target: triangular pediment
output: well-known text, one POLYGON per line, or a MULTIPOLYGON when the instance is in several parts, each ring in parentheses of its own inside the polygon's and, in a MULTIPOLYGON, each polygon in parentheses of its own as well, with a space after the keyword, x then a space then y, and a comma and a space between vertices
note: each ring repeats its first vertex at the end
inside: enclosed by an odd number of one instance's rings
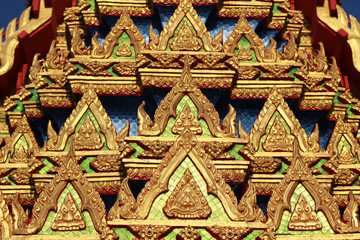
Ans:
POLYGON ((300 123, 285 101, 281 93, 274 87, 258 116, 250 133, 250 142, 256 151, 262 151, 273 152, 280 151, 287 152, 291 151, 292 142, 294 138, 298 138, 300 149, 303 151, 317 152, 321 151, 319 143, 319 130, 317 124, 312 134, 308 137, 304 129, 302 128, 300 123), (282 144, 278 144, 280 140, 282 144))
POLYGON ((43 149, 50 151, 52 150, 63 151, 69 146, 71 136, 75 139, 75 150, 95 150, 102 149, 106 141, 106 145, 109 150, 113 150, 118 148, 116 141, 117 134, 115 128, 112 123, 110 118, 101 103, 96 93, 90 87, 84 94, 77 105, 60 130, 58 134, 56 132, 52 127, 51 123, 48 124, 48 138, 43 149))
MULTIPOLYGON (((240 220, 257 221, 264 220, 262 212, 256 205, 256 194, 255 189, 250 182, 248 191, 243 197, 239 204, 233 192, 230 187, 224 180, 215 167, 210 156, 205 151, 198 140, 187 126, 182 133, 177 139, 167 153, 152 176, 138 196, 136 202, 128 187, 123 185, 122 189, 119 193, 117 201, 109 213, 109 219, 126 218, 129 216, 136 216, 140 219, 145 219, 149 216, 149 212, 151 208, 158 196, 169 191, 169 183, 170 179, 184 161, 190 161, 190 165, 193 165, 196 170, 206 184, 206 194, 213 194, 222 204, 224 210, 230 219, 240 221, 240 220)), ((200 192, 198 197, 201 198, 200 192)))
MULTIPOLYGON (((229 112, 220 126, 220 118, 218 113, 215 108, 211 103, 196 85, 190 72, 190 68, 188 58, 186 58, 185 65, 180 79, 172 89, 161 102, 155 112, 154 119, 154 123, 152 123, 151 119, 145 111, 145 101, 138 107, 138 135, 157 136, 162 134, 169 124, 169 118, 177 119, 177 123, 183 124, 187 118, 179 118, 180 111, 177 110, 180 102, 184 100, 185 98, 190 100, 188 104, 192 104, 197 111, 197 115, 195 120, 199 121, 200 119, 204 121, 212 136, 219 137, 236 137, 236 112, 233 107, 229 104, 229 112)), ((173 128, 173 123, 170 129, 173 128)))
POLYGON ((162 51, 166 50, 179 51, 209 51, 218 52, 222 51, 222 31, 213 39, 201 19, 192 5, 192 1, 188 0, 183 0, 179 5, 158 37, 150 27, 150 42, 148 45, 148 49, 162 51))
POLYGON ((312 174, 308 166, 305 162, 300 154, 300 151, 298 141, 294 140, 294 145, 293 160, 284 178, 277 187, 275 187, 267 207, 268 224, 270 229, 280 234, 290 234, 287 229, 284 229, 283 224, 289 224, 289 231, 299 231, 320 230, 324 233, 339 232, 340 224, 340 212, 334 199, 330 194, 318 181, 312 174), (321 226, 317 223, 318 211, 321 215, 325 215, 325 218, 321 218, 321 226), (307 212, 301 219, 299 217, 303 210, 307 212), (306 194, 305 198, 301 199, 301 194, 306 194), (293 213, 289 218, 289 212, 293 213), (309 201, 313 202, 310 207, 309 201), (322 229, 325 226, 330 226, 327 228, 322 229), (290 220, 288 223, 286 219, 290 220))

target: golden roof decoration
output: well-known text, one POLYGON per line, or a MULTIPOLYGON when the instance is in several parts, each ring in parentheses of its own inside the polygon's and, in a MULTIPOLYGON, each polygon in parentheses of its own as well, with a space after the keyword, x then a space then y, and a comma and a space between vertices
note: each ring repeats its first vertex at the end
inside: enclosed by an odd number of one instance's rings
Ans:
MULTIPOLYGON (((265 103, 263 108, 260 112, 258 117, 255 122, 250 132, 250 143, 254 148, 255 151, 257 151, 259 147, 260 139, 266 133, 266 129, 269 122, 274 113, 279 113, 282 117, 286 123, 290 130, 291 135, 296 138, 298 138, 300 149, 305 152, 320 152, 322 151, 319 144, 319 129, 317 125, 316 125, 312 134, 308 138, 304 129, 302 128, 300 123, 285 101, 282 95, 276 87, 274 87, 268 98, 265 103)), ((270 148, 269 151, 278 150, 270 148)), ((281 123, 278 120, 277 123, 281 123)), ((272 128, 275 126, 273 124, 272 128)))
POLYGON ((144 219, 147 217, 153 202, 158 195, 168 191, 168 182, 171 176, 184 159, 188 156, 197 168, 207 184, 208 193, 215 195, 221 201, 225 211, 231 220, 238 221, 264 221, 262 212, 256 204, 255 189, 250 186, 247 194, 245 194, 238 204, 235 196, 229 185, 225 183, 224 178, 221 177, 210 157, 201 146, 199 140, 192 133, 188 126, 186 127, 180 136, 176 140, 160 163, 152 176, 138 196, 136 202, 127 184, 123 185, 126 179, 123 181, 122 188, 118 194, 118 199, 112 208, 109 213, 109 219, 115 220, 121 218, 131 218, 144 219))
POLYGON ((284 178, 274 190, 267 207, 268 225, 270 231, 276 231, 280 224, 284 211, 287 210, 291 213, 290 200, 297 185, 301 183, 309 193, 314 200, 315 204, 314 212, 322 211, 331 227, 334 232, 341 232, 340 227, 340 211, 334 199, 326 189, 321 185, 311 173, 309 168, 303 159, 303 157, 300 153, 300 147, 297 138, 294 142, 293 160, 284 178))
MULTIPOLYGON (((150 27, 150 32, 151 40, 147 46, 148 49, 151 50, 163 51, 167 48, 169 40, 174 37, 175 31, 183 21, 184 18, 188 19, 190 23, 194 29, 199 40, 201 40, 203 47, 205 51, 209 51, 218 52, 222 51, 222 34, 223 36, 222 29, 218 35, 212 38, 205 25, 200 18, 192 5, 192 0, 184 0, 180 1, 179 5, 158 37, 156 35, 150 27)), ((190 28, 185 21, 181 27, 180 32, 185 35, 177 36, 174 41, 181 41, 183 45, 185 43, 182 41, 190 41, 190 39, 186 39, 182 38, 190 34, 191 40, 193 43, 188 43, 186 47, 179 48, 174 45, 170 48, 176 51, 189 50, 195 51, 199 50, 195 41, 195 36, 190 33, 190 28), (191 46, 194 44, 195 44, 192 48, 191 46), (175 40, 178 38, 180 40, 175 40)))
POLYGON ((232 137, 236 136, 236 125, 235 121, 236 117, 236 113, 233 108, 229 105, 229 113, 224 119, 220 128, 220 120, 219 115, 215 108, 195 84, 191 75, 188 60, 186 60, 184 69, 183 70, 180 79, 162 101, 155 112, 154 121, 154 125, 145 111, 144 107, 145 105, 145 101, 138 107, 138 134, 141 135, 157 136, 163 132, 167 124, 169 118, 172 117, 176 118, 176 108, 181 99, 186 95, 191 99, 197 108, 198 112, 197 118, 205 120, 209 127, 209 129, 213 136, 220 137, 232 137))
MULTIPOLYGON (((43 226, 50 211, 57 211, 57 200, 63 191, 67 184, 71 184, 79 195, 82 203, 81 211, 88 211, 91 217, 91 219, 96 230, 100 235, 102 239, 108 238, 117 239, 118 237, 113 230, 108 227, 106 221, 106 212, 104 203, 99 194, 91 183, 87 179, 84 175, 83 170, 78 164, 75 158, 74 145, 72 141, 70 144, 70 149, 67 158, 61 166, 58 172, 48 185, 44 189, 40 194, 34 205, 32 213, 32 221, 27 225, 22 227, 20 226, 14 230, 14 234, 25 234, 25 235, 37 233, 43 226)), ((24 216, 18 216, 19 213, 15 212, 16 219, 20 219, 24 216)), ((24 212, 20 212, 22 215, 24 212)))
MULTIPOLYGON (((118 149, 118 145, 116 141, 116 131, 109 116, 108 116, 97 95, 93 89, 88 88, 69 117, 68 117, 63 126, 60 130, 58 135, 52 127, 51 123, 49 121, 48 128, 48 138, 43 148, 45 150, 55 150, 60 151, 64 150, 68 142, 69 138, 75 134, 74 138, 78 139, 81 132, 75 133, 76 128, 87 111, 91 112, 95 120, 98 124, 101 132, 104 136, 106 140, 107 145, 110 150, 118 149)), ((81 129, 85 130, 84 137, 86 137, 86 132, 92 131, 91 132, 96 135, 97 130, 90 127, 94 125, 91 119, 86 117, 88 124, 89 129, 85 129, 86 125, 81 129)), ((80 141, 81 142, 76 142, 75 149, 84 149, 86 142, 80 141)))

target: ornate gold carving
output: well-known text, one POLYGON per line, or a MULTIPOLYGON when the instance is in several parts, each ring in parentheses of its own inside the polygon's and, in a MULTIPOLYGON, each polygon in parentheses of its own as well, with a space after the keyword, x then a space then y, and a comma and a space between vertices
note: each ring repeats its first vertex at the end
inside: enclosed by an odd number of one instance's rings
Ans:
POLYGON ((197 51, 201 49, 201 46, 198 41, 196 37, 186 22, 184 22, 181 27, 170 46, 171 49, 177 51, 197 51))
POLYGON ((14 229, 13 220, 7 204, 1 191, 0 192, 0 217, 1 231, 1 235, 2 239, 10 239, 10 238, 13 233, 14 229))
POLYGON ((169 231, 170 227, 166 226, 155 226, 151 225, 145 226, 130 226, 131 231, 135 233, 140 239, 145 240, 151 240, 160 239, 165 236, 168 231, 169 231))
POLYGON ((282 162, 272 157, 254 157, 254 159, 255 160, 251 161, 251 166, 254 173, 273 173, 280 168, 282 162))
POLYGON ((315 212, 322 211, 326 217, 332 229, 336 232, 340 231, 339 225, 340 219, 340 212, 333 198, 327 190, 322 186, 319 183, 311 173, 307 165, 300 154, 300 151, 298 141, 294 141, 294 147, 293 160, 284 178, 277 187, 273 189, 273 193, 268 204, 267 211, 268 221, 267 223, 271 231, 278 229, 284 211, 286 210, 291 211, 290 204, 290 200, 294 190, 299 183, 301 183, 309 193, 315 202, 315 212))
MULTIPOLYGON (((48 129, 48 138, 45 145, 44 149, 49 150, 64 150, 68 142, 69 137, 73 135, 78 124, 86 111, 91 111, 100 128, 100 132, 104 135, 107 145, 110 150, 114 150, 119 148, 119 147, 116 141, 116 131, 110 119, 95 92, 90 88, 88 88, 69 117, 68 117, 58 135, 52 128, 48 129)), ((82 127, 85 132, 80 131, 73 137, 78 138, 82 133, 81 141, 79 142, 82 146, 84 144, 83 140, 89 140, 88 145, 81 147, 86 149, 93 148, 92 144, 94 139, 88 138, 91 136, 85 131, 94 130, 90 133, 97 135, 97 131, 93 127, 92 120, 89 119, 83 123, 82 127), (84 123, 88 121, 88 125, 84 123)), ((95 147, 97 148, 101 147, 103 143, 97 140, 95 147)))
POLYGON ((189 104, 185 104, 183 108, 173 126, 172 131, 175 134, 181 134, 181 132, 186 128, 184 127, 189 127, 193 134, 200 134, 202 133, 202 129, 199 124, 195 118, 188 105, 189 104))
POLYGON ((117 51, 116 52, 116 56, 121 57, 129 57, 133 54, 132 53, 130 49, 124 41, 119 47, 117 51))
MULTIPOLYGON (((131 19, 129 14, 126 10, 121 14, 120 18, 105 39, 103 48, 94 42, 96 42, 94 38, 92 43, 97 45, 96 49, 93 50, 91 54, 93 58, 109 58, 112 54, 115 46, 119 44, 118 40, 125 32, 130 38, 130 43, 134 48, 136 54, 140 53, 145 47, 145 40, 131 19)), ((127 56, 129 53, 127 49, 126 51, 121 53, 122 54, 126 53, 127 56)), ((121 50, 120 51, 124 50, 122 45, 120 45, 121 50)))
POLYGON ((281 122, 278 116, 276 116, 274 121, 266 138, 264 143, 263 144, 263 148, 267 151, 291 151, 292 149, 292 141, 293 141, 290 136, 287 132, 284 126, 281 122))
POLYGON ((85 228, 85 223, 81 214, 75 203, 74 199, 70 193, 68 193, 63 203, 60 207, 60 208, 56 214, 52 225, 51 228, 56 231, 74 231, 85 228))
POLYGON ((202 193, 198 184, 192 175, 188 168, 184 174, 169 197, 163 210, 166 215, 170 218, 191 219, 193 218, 198 219, 207 218, 211 214, 211 210, 204 195, 202 193))
POLYGON ((88 115, 80 127, 74 139, 75 147, 76 150, 91 150, 100 149, 104 144, 101 139, 101 138, 94 125, 89 115, 88 115))
POLYGON ((153 141, 142 141, 141 144, 146 146, 147 149, 139 155, 139 157, 150 158, 160 158, 164 157, 164 156, 170 147, 172 146, 173 142, 164 142, 157 140, 153 141))
POLYGON ((220 119, 218 114, 214 107, 196 86, 190 72, 190 67, 188 61, 186 61, 185 66, 180 79, 159 105, 155 113, 153 125, 150 118, 144 110, 145 103, 143 102, 138 109, 138 135, 146 135, 155 136, 161 134, 164 130, 170 117, 176 117, 176 108, 181 99, 186 95, 191 99, 197 108, 198 112, 197 117, 199 119, 204 119, 207 124, 212 135, 218 137, 232 137, 236 136, 236 126, 235 122, 236 116, 236 112, 230 107, 229 113, 225 122, 225 119, 221 130, 220 125, 220 119))
POLYGON ((249 230, 248 228, 244 227, 245 228, 240 227, 236 227, 218 226, 213 226, 206 229, 210 230, 213 234, 217 235, 219 239, 228 240, 238 240, 242 239, 249 230))
POLYGON ((14 229, 23 228, 28 224, 29 212, 29 210, 24 211, 23 207, 21 206, 19 201, 20 197, 20 193, 16 193, 14 199, 12 203, 12 208, 14 219, 14 229))
MULTIPOLYGON (((99 233, 102 239, 116 239, 118 238, 115 232, 108 227, 105 219, 106 215, 105 206, 98 192, 96 192, 93 186, 86 178, 83 173, 83 169, 79 166, 75 159, 74 153, 73 142, 70 145, 69 155, 60 168, 59 171, 51 181, 40 194, 34 205, 33 209, 32 220, 30 224, 23 228, 16 229, 15 234, 34 234, 42 228, 50 211, 56 211, 57 207, 57 200, 66 185, 70 183, 74 188, 80 197, 82 204, 81 211, 88 211, 91 217, 94 227, 99 233)), ((58 226, 58 229, 66 226, 58 226)), ((71 223, 70 226, 74 227, 71 223)))
POLYGON ((103 172, 120 171, 121 169, 121 156, 119 155, 100 155, 94 160, 90 162, 90 164, 91 168, 92 168, 98 172, 103 172))
POLYGON ((321 223, 316 214, 309 204, 306 200, 303 194, 300 194, 300 195, 292 213, 290 219, 288 228, 291 230, 299 231, 297 230, 303 231, 308 231, 319 230, 323 229, 321 223))
POLYGON ((228 56, 223 54, 219 54, 209 53, 205 55, 205 54, 194 55, 194 56, 198 61, 197 65, 193 68, 198 69, 227 69, 227 68, 223 63, 224 60, 228 58, 228 56))
POLYGON ((199 240, 201 239, 201 235, 192 227, 191 226, 187 226, 181 231, 177 234, 176 239, 183 240, 199 240))
MULTIPOLYGON (((253 127, 250 132, 250 143, 252 143, 254 147, 255 153, 259 147, 260 139, 266 132, 266 128, 274 113, 278 112, 282 117, 285 121, 290 130, 290 134, 298 139, 300 148, 303 151, 312 151, 316 152, 321 151, 319 140, 318 128, 316 126, 313 132, 315 133, 308 137, 298 120, 290 109, 287 104, 284 100, 279 90, 275 86, 271 92, 263 108, 260 112, 255 122, 253 127)), ((283 150, 289 151, 288 142, 283 150)), ((271 148, 272 151, 276 149, 271 148)), ((275 124, 271 127, 274 128, 275 124)))
POLYGON ((78 75, 93 76, 112 76, 110 72, 107 70, 111 67, 112 63, 106 62, 101 62, 94 60, 90 61, 83 61, 79 62, 80 65, 84 67, 84 69, 79 72, 78 75))
POLYGON ((354 195, 352 191, 350 191, 348 195, 349 201, 349 202, 344 212, 343 217, 343 223, 341 226, 342 231, 350 233, 356 232, 360 232, 359 220, 358 209, 359 211, 358 204, 355 199, 354 195))
POLYGON ((236 58, 241 61, 248 61, 252 60, 253 57, 252 56, 248 50, 243 46, 243 47, 239 52, 237 55, 235 55, 236 58))
POLYGON ((182 31, 181 35, 176 37, 174 41, 179 41, 183 38, 183 41, 189 41, 182 36, 187 36, 191 37, 191 44, 186 44, 186 46, 181 43, 181 46, 170 45, 171 50, 190 50, 195 51, 200 49, 195 42, 196 38, 190 36, 193 34, 186 22, 183 22, 183 18, 187 18, 195 31, 197 36, 202 42, 203 47, 205 51, 209 51, 220 52, 222 49, 222 31, 216 36, 212 39, 210 34, 201 20, 196 11, 193 7, 191 0, 187 0, 183 1, 180 1, 179 5, 175 11, 164 28, 159 37, 150 30, 150 35, 152 40, 149 43, 147 47, 148 49, 153 50, 163 51, 167 48, 169 41, 175 34, 176 30, 182 21, 183 23, 180 30, 178 34, 182 31), (175 40, 179 37, 179 40, 175 40))
POLYGON ((254 185, 252 181, 248 181, 248 188, 246 192, 241 199, 238 205, 238 208, 242 215, 246 217, 243 219, 250 222, 254 221, 258 222, 265 222, 266 220, 265 216, 261 209, 257 206, 256 201, 256 190, 254 185))

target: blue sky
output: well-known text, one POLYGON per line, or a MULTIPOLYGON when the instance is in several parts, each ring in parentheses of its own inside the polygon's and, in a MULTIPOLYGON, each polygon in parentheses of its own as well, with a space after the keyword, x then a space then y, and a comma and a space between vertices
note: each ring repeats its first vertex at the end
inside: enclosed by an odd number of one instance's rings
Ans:
MULTIPOLYGON (((26 0, 0 0, 0 30, 3 26, 6 29, 7 24, 15 17, 19 17, 22 12, 25 8, 26 0)), ((360 23, 360 0, 343 0, 343 2, 342 6, 348 14, 351 14, 355 16, 359 21, 360 23)), ((300 1, 302 0, 297 0, 300 1)))

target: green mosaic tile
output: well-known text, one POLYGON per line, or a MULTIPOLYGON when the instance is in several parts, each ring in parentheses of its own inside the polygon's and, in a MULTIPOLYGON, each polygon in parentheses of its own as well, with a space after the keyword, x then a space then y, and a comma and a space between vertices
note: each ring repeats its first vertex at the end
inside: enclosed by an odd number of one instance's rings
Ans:
POLYGON ((244 236, 243 240, 255 240, 258 236, 264 232, 263 230, 255 230, 253 231, 245 237, 244 236))
POLYGON ((139 144, 133 143, 129 143, 129 145, 133 147, 136 151, 130 158, 137 158, 138 156, 139 155, 145 150, 138 145, 139 144))
POLYGON ((93 225, 90 214, 87 211, 81 212, 81 200, 79 196, 74 188, 71 183, 69 183, 60 195, 57 202, 57 209, 61 209, 60 208, 68 193, 70 193, 74 199, 75 203, 81 214, 86 225, 86 227, 84 230, 74 231, 54 231, 50 228, 54 220, 56 214, 54 211, 50 211, 44 225, 38 234, 41 235, 46 235, 50 234, 57 235, 80 234, 98 234, 93 225))
POLYGON ((85 158, 81 163, 80 166, 88 173, 94 173, 96 172, 92 169, 91 168, 89 164, 91 164, 89 163, 97 158, 95 157, 89 157, 85 158))
POLYGON ((82 71, 84 68, 79 64, 75 64, 75 65, 79 70, 73 75, 78 75, 78 73, 82 71))
POLYGON ((174 40, 177 35, 183 24, 187 24, 192 32, 193 32, 194 36, 196 37, 198 42, 202 47, 199 51, 201 52, 206 51, 203 48, 203 44, 201 40, 197 37, 197 34, 191 23, 187 17, 184 17, 183 19, 178 26, 174 33, 174 37, 172 38, 170 38, 168 45, 166 49, 167 51, 171 51, 170 46, 174 40))
POLYGON ((215 238, 211 236, 211 235, 207 230, 203 229, 196 229, 196 230, 200 235, 202 240, 211 240, 215 239, 215 238))
POLYGON ((135 51, 134 46, 131 45, 131 40, 129 36, 126 32, 123 32, 121 36, 120 36, 118 40, 119 44, 116 46, 115 46, 111 56, 111 58, 120 59, 135 59, 136 55, 135 56, 135 51), (119 48, 122 44, 124 41, 125 43, 130 50, 131 50, 132 54, 130 57, 120 57, 116 55, 116 53, 119 48))
POLYGON ((318 163, 314 165, 314 169, 315 168, 321 172, 323 176, 324 175, 328 175, 328 173, 322 168, 323 164, 327 163, 326 162, 326 159, 321 159, 318 163))
POLYGON ((30 101, 35 101, 39 100, 39 95, 38 97, 37 90, 35 89, 31 89, 29 90, 32 94, 32 96, 27 100, 30 101))
MULTIPOLYGON (((293 235, 312 234, 332 234, 334 233, 329 224, 323 212, 321 211, 316 212, 317 215, 322 225, 322 230, 312 231, 292 231, 288 229, 288 224, 290 220, 291 214, 289 211, 285 210, 282 217, 279 227, 276 232, 276 234, 285 235, 289 234, 293 235)), ((315 207, 315 203, 314 200, 310 194, 306 189, 300 182, 296 187, 290 201, 291 210, 293 213, 295 206, 295 205, 300 195, 303 194, 303 195, 310 206, 314 211, 315 207)))
POLYGON ((128 230, 124 228, 114 228, 115 233, 119 236, 119 239, 124 240, 133 240, 135 237, 135 235, 134 235, 128 230))
POLYGON ((45 174, 55 165, 53 164, 45 158, 42 158, 41 160, 45 166, 46 167, 43 167, 40 171, 39 169, 39 174, 45 174))
POLYGON ((149 212, 148 219, 157 220, 163 220, 168 219, 163 212, 163 208, 165 205, 168 198, 173 191, 183 175, 186 169, 189 169, 200 188, 200 189, 207 200, 209 205, 211 209, 211 214, 207 220, 210 221, 230 221, 219 199, 218 199, 213 195, 207 193, 207 185, 205 181, 196 167, 189 157, 186 157, 183 161, 174 172, 172 176, 170 177, 168 187, 169 191, 158 196, 155 200, 149 212))
POLYGON ((27 153, 28 149, 28 144, 24 136, 22 135, 17 141, 14 147, 15 148, 15 152, 22 146, 27 153))
POLYGON ((227 152, 234 157, 235 157, 236 160, 240 160, 243 161, 244 159, 238 152, 245 146, 243 145, 238 144, 236 145, 232 148, 232 149, 227 152))
POLYGON ((277 171, 276 174, 280 174, 284 173, 289 166, 283 162, 280 164, 282 164, 280 170, 277 171))

